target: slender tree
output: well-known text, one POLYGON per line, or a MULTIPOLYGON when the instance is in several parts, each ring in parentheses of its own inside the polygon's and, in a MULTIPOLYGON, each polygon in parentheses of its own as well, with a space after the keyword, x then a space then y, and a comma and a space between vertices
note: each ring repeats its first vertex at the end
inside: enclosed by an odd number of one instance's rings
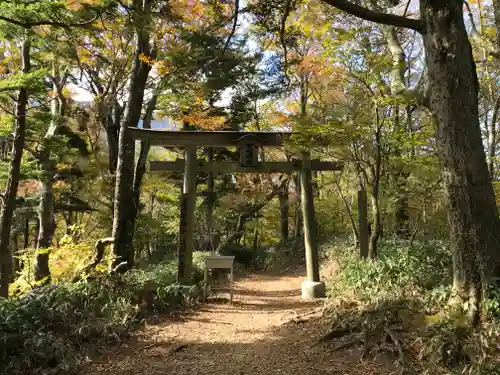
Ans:
POLYGON ((63 90, 68 78, 67 72, 61 72, 59 57, 57 54, 52 54, 52 72, 51 77, 53 89, 52 90, 53 96, 51 102, 51 121, 34 154, 38 161, 40 172, 40 187, 39 224, 40 222, 35 263, 35 281, 45 284, 50 282, 49 253, 47 249, 51 247, 53 238, 56 228, 54 209, 54 195, 53 186, 56 167, 53 152, 54 147, 53 143, 57 135, 60 128, 63 124, 67 104, 67 100, 64 95, 63 90))
MULTIPOLYGON (((2 209, 0 215, 0 297, 8 298, 9 284, 11 280, 12 260, 10 249, 11 229, 15 206, 15 202, 20 178, 20 169, 25 139, 27 120, 27 110, 29 95, 29 87, 26 81, 18 90, 16 104, 12 152, 8 178, 5 190, 2 196, 2 209)), ((25 35, 22 41, 20 57, 21 61, 21 68, 23 75, 28 75, 31 69, 30 42, 30 38, 29 31, 26 31, 25 35)))

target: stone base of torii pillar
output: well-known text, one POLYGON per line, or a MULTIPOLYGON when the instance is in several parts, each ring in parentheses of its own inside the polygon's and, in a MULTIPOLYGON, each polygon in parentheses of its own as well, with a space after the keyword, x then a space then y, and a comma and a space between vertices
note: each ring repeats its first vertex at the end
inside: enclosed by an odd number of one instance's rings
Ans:
POLYGON ((325 296, 326 290, 325 283, 322 281, 317 282, 311 281, 304 281, 302 284, 301 288, 302 292, 302 298, 305 299, 313 299, 324 298, 325 296))

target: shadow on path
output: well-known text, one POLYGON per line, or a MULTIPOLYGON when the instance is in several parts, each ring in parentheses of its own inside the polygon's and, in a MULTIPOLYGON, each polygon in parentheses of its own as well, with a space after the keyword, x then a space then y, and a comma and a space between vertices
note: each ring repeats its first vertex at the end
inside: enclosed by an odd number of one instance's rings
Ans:
POLYGON ((164 320, 160 324, 148 327, 113 353, 109 353, 101 359, 82 368, 82 374, 112 375, 196 375, 200 374, 229 375, 300 375, 344 374, 355 375, 390 375, 388 364, 359 361, 360 354, 356 349, 352 351, 329 352, 327 347, 314 346, 317 339, 329 329, 328 322, 312 315, 302 324, 293 323, 293 318, 316 308, 319 303, 305 302, 300 297, 300 284, 303 278, 296 276, 271 276, 256 275, 238 281, 234 304, 208 303, 185 318, 164 320))

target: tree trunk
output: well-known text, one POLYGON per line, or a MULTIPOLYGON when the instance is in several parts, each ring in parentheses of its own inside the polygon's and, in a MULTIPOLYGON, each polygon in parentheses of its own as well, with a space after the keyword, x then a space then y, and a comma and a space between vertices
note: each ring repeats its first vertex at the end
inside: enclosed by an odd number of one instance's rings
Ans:
MULTIPOLYGON (((141 141, 139 156, 135 170, 133 188, 133 203, 131 207, 130 220, 130 227, 135 229, 137 218, 139 214, 140 202, 141 188, 145 173, 147 160, 150 149, 150 145, 148 141, 141 141)), ((157 99, 157 95, 154 95, 148 104, 143 121, 143 129, 150 129, 155 108, 156 110, 157 99)), ((134 254, 132 253, 132 258, 131 263, 133 262, 134 254)))
POLYGON ((35 156, 37 157, 40 170, 40 181, 41 189, 39 209, 39 219, 40 225, 39 230, 37 252, 35 258, 34 275, 37 282, 43 285, 50 282, 49 253, 48 249, 52 246, 52 241, 56 227, 54 213, 53 181, 56 170, 55 163, 51 160, 52 148, 51 140, 53 139, 62 123, 66 107, 66 100, 62 91, 64 83, 60 74, 58 56, 54 53, 53 60, 53 70, 52 74, 53 84, 53 91, 56 96, 51 102, 51 113, 52 119, 49 127, 35 156))
POLYGON ((149 56, 153 54, 150 47, 149 22, 143 17, 150 18, 150 2, 146 1, 143 9, 142 1, 134 0, 135 22, 138 28, 137 33, 137 46, 131 74, 129 89, 129 96, 124 116, 120 126, 119 141, 114 204, 113 232, 111 236, 115 239, 113 250, 115 258, 112 267, 114 271, 125 271, 133 266, 133 242, 134 224, 133 213, 138 209, 134 205, 133 193, 135 152, 135 143, 129 132, 129 128, 137 126, 140 119, 146 84, 151 67, 147 62, 141 60, 141 56, 149 56))
POLYGON ((42 285, 50 283, 49 253, 49 249, 52 245, 52 241, 55 230, 54 205, 53 198, 53 187, 54 167, 53 163, 50 159, 50 153, 47 147, 39 156, 39 163, 41 168, 40 181, 41 189, 40 193, 39 216, 39 230, 37 247, 37 251, 35 257, 34 272, 35 280, 42 285))
POLYGON ((487 264, 491 269, 492 262, 497 261, 500 231, 500 223, 493 190, 486 161, 486 157, 482 141, 478 113, 478 82, 471 47, 465 27, 462 12, 463 1, 435 0, 421 0, 421 11, 426 30, 424 37, 429 76, 430 92, 430 105, 437 129, 436 138, 442 169, 444 185, 448 201, 449 221, 451 232, 451 244, 454 262, 454 285, 455 292, 471 302, 487 272, 487 264))
MULTIPOLYGON (((408 202, 408 197, 407 184, 410 173, 406 171, 404 162, 398 161, 396 166, 395 181, 397 198, 395 205, 395 235, 402 239, 408 239, 410 236, 410 220, 408 202)), ((403 127, 401 123, 400 113, 398 104, 396 104, 394 109, 395 115, 395 121, 394 130, 398 144, 403 141, 403 137, 408 136, 411 128, 411 114, 407 110, 408 118, 408 126, 403 127)), ((394 152, 394 156, 400 158, 402 153, 401 149, 397 144, 394 152)), ((400 65, 404 66, 404 57, 400 65)), ((404 76, 399 79, 404 79, 404 76)))
POLYGON ((369 259, 375 259, 378 255, 378 251, 377 247, 381 232, 381 223, 379 201, 380 183, 380 179, 382 160, 382 154, 381 133, 383 121, 381 120, 378 105, 375 105, 376 130, 375 135, 375 153, 373 163, 369 170, 369 174, 371 178, 371 199, 372 211, 373 229, 370 236, 370 243, 368 255, 369 259))
POLYGON ((99 265, 104 257, 105 253, 106 246, 113 244, 114 240, 111 236, 107 238, 103 238, 95 242, 94 247, 94 254, 89 262, 78 275, 73 280, 73 282, 77 282, 83 278, 87 277, 89 273, 99 265))
POLYGON ((40 229, 40 224, 39 220, 35 220, 34 234, 33 239, 33 243, 32 247, 36 249, 38 246, 38 236, 40 229))
POLYGON ((15 232, 17 233, 13 233, 11 240, 10 248, 11 256, 13 267, 11 274, 11 282, 15 281, 16 276, 20 269, 20 262, 18 257, 19 253, 18 238, 18 234, 20 233, 15 232))
POLYGON ((259 232, 258 227, 255 227, 252 239, 252 249, 255 253, 256 252, 258 248, 259 238, 259 232))
MULTIPOLYGON (((122 119, 122 108, 119 103, 115 100, 112 108, 106 108, 106 112, 103 114, 104 120, 108 152, 108 164, 110 180, 109 181, 110 187, 116 187, 116 177, 118 160, 120 124, 122 119)), ((111 199, 110 210, 110 214, 114 216, 115 203, 114 199, 111 199)))
POLYGON ((118 154, 119 136, 120 126, 122 114, 122 109, 119 103, 116 100, 112 109, 108 109, 109 113, 106 114, 106 124, 105 128, 107 137, 108 154, 108 158, 109 170, 111 176, 115 176, 118 160, 118 154))
POLYGON ((235 229, 233 233, 225 238, 218 246, 216 252, 219 253, 221 252, 223 248, 241 238, 246 221, 256 214, 272 200, 276 196, 282 191, 284 185, 288 184, 288 179, 286 178, 280 181, 279 185, 270 192, 266 196, 262 202, 258 203, 253 206, 249 208, 244 212, 239 215, 237 224, 235 229))
MULTIPOLYGON (((16 102, 16 106, 12 153, 8 177, 3 195, 3 201, 2 210, 0 214, 0 297, 8 298, 9 290, 9 283, 11 278, 12 262, 9 247, 11 228, 20 176, 20 169, 25 139, 27 108, 29 92, 27 87, 21 87, 19 91, 16 102)), ((23 74, 29 74, 31 66, 30 42, 27 36, 21 47, 21 65, 23 74)))
POLYGON ((497 124, 498 116, 500 109, 500 95, 498 95, 493 108, 493 112, 491 122, 489 123, 488 130, 488 167, 491 179, 494 180, 495 178, 495 161, 497 145, 497 124))
POLYGON ((409 174, 402 169, 399 174, 396 178, 397 188, 397 192, 398 196, 396 201, 395 220, 395 233, 399 238, 404 239, 408 239, 410 235, 410 220, 408 204, 407 181, 409 174))
POLYGON ((280 211, 280 223, 279 228, 280 240, 281 244, 285 244, 288 240, 289 226, 289 206, 290 208, 289 200, 288 187, 286 184, 278 196, 279 197, 280 211))
POLYGON ((372 186, 371 193, 371 199, 372 213, 373 225, 370 237, 368 256, 369 259, 373 259, 377 258, 378 254, 378 241, 380 237, 381 229, 381 225, 380 212, 378 192, 379 189, 378 182, 372 186))
MULTIPOLYGON (((215 251, 215 245, 213 239, 213 217, 215 201, 216 200, 214 178, 214 174, 210 172, 207 175, 207 196, 206 200, 207 208, 207 221, 208 237, 211 251, 214 253, 215 251)), ((208 158, 209 162, 213 161, 213 152, 212 148, 207 150, 208 158)))
POLYGON ((28 215, 25 219, 25 221, 23 231, 23 250, 27 249, 29 247, 29 243, 30 225, 30 218, 28 215))
POLYGON ((361 185, 357 193, 358 219, 359 241, 360 257, 364 259, 368 258, 369 252, 369 227, 367 211, 367 196, 366 191, 361 185))
MULTIPOLYGON (((96 82, 96 90, 99 95, 96 99, 95 104, 95 110, 98 119, 106 133, 106 137, 108 157, 109 186, 114 188, 116 181, 116 171, 118 159, 118 149, 120 125, 122 117, 122 108, 116 98, 116 93, 109 95, 109 99, 102 99, 106 97, 105 89, 100 83, 96 82)), ((110 209, 110 215, 113 215, 114 211, 114 201, 111 196, 110 209)))
POLYGON ((297 239, 301 236, 302 230, 302 220, 301 203, 301 199, 300 176, 300 172, 297 172, 295 179, 295 191, 297 204, 295 209, 294 226, 294 235, 295 239, 297 239))

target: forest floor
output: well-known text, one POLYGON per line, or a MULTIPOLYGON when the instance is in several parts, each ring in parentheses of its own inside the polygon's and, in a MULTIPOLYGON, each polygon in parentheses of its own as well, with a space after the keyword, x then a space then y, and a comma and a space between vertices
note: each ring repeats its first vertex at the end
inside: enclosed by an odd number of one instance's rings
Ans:
POLYGON ((223 375, 270 374, 274 375, 315 374, 364 375, 391 374, 395 369, 389 361, 360 360, 360 352, 357 348, 341 351, 334 351, 327 346, 314 345, 318 339, 332 327, 327 318, 322 318, 321 310, 322 302, 308 302, 301 299, 300 287, 304 270, 284 274, 254 273, 235 280, 235 298, 232 305, 215 300, 201 305, 196 310, 171 316, 160 316, 155 324, 150 323, 133 337, 124 342, 120 347, 83 366, 81 374, 115 375, 163 375, 172 374, 181 375, 214 374, 223 375))

